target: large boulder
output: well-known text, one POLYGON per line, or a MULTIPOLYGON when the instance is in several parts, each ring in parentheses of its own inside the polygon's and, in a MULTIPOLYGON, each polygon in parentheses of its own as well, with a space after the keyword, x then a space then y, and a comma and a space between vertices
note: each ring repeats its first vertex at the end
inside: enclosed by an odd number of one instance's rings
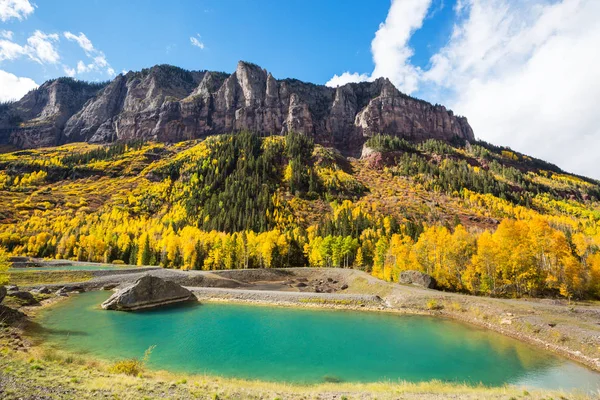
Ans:
POLYGON ((188 290, 173 282, 149 275, 145 275, 140 278, 132 285, 118 291, 102 304, 102 308, 110 310, 133 311, 143 309, 152 308, 164 305, 194 300, 197 298, 188 290))
POLYGON ((68 296, 68 293, 78 293, 85 292, 84 288, 80 286, 64 286, 60 288, 54 293, 58 296, 68 296))
POLYGON ((0 321, 4 323, 9 325, 27 316, 22 312, 18 310, 2 305, 0 305, 0 321))
POLYGON ((402 271, 399 278, 399 282, 405 284, 410 284, 426 288, 432 289, 436 289, 436 282, 434 278, 427 274, 419 271, 411 270, 402 271))
POLYGON ((48 287, 44 286, 40 286, 42 287, 35 288, 31 290, 31 293, 36 294, 50 294, 51 292, 51 291, 48 287))
POLYGON ((27 291, 8 291, 7 295, 16 299, 21 305, 26 306, 39 304, 38 303, 33 294, 27 291))

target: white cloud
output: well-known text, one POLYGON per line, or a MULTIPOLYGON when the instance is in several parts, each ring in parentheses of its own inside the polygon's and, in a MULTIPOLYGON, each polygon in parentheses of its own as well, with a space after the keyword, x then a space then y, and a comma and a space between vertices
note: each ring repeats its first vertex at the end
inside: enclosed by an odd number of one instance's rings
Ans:
POLYGON ((7 30, 3 30, 1 31, 0 32, 0 37, 1 37, 8 40, 12 40, 14 35, 12 31, 7 30))
MULTIPOLYGON (((431 58, 431 66, 423 71, 410 62, 413 51, 408 44, 413 33, 420 28, 431 6, 431 0, 394 0, 385 22, 380 27, 372 43, 372 50, 375 67, 369 79, 385 75, 402 91, 448 105, 458 113, 467 116, 477 137, 501 145, 508 145, 518 150, 555 163, 567 170, 600 178, 597 162, 600 151, 600 115, 595 104, 600 95, 600 53, 596 50, 600 44, 600 0, 459 0, 454 7, 456 18, 454 29, 445 46, 431 58)), ((364 80, 366 75, 348 72, 333 78, 329 83, 364 80)))
POLYGON ((8 101, 20 99, 22 97, 28 92, 38 86, 32 79, 24 77, 18 77, 15 75, 2 70, 0 70, 0 86, 3 90, 0 90, 0 101, 8 101))
POLYGON ((77 42, 81 48, 85 51, 88 56, 95 52, 94 46, 84 33, 80 32, 80 34, 76 35, 72 33, 67 31, 68 32, 64 32, 64 37, 69 40, 77 42))
POLYGON ((28 49, 27 53, 30 58, 41 64, 48 63, 53 64, 59 61, 60 57, 54 45, 59 39, 58 34, 46 34, 38 30, 34 32, 34 34, 27 39, 27 44, 26 48, 28 49))
POLYGON ((4 22, 10 19, 14 18, 20 20, 24 19, 34 11, 34 8, 28 0, 0 0, 0 20, 4 22))
POLYGON ((80 73, 84 73, 88 71, 88 68, 83 61, 79 60, 77 64, 77 73, 82 74, 80 73))
POLYGON ((190 41, 192 45, 201 49, 204 49, 205 47, 204 43, 199 39, 201 38, 199 34, 197 34, 197 37, 199 38, 193 37, 195 36, 190 37, 190 41))
POLYGON ((4 39, 0 39, 0 61, 9 60, 13 60, 25 56, 41 64, 54 64, 58 62, 60 57, 56 49, 55 44, 59 39, 57 34, 46 34, 38 30, 27 39, 27 44, 22 46, 10 40, 4 39))
POLYGON ((415 31, 421 27, 431 4, 431 0, 395 0, 392 4, 387 16, 385 23, 381 24, 371 45, 375 67, 372 74, 372 78, 385 77, 390 79, 398 89, 408 93, 415 91, 418 85, 420 70, 409 63, 414 51, 408 46, 408 42, 415 31))
POLYGON ((324 85, 331 87, 335 87, 342 86, 348 83, 358 82, 362 82, 370 80, 369 74, 364 74, 345 72, 340 75, 335 75, 324 85))
POLYGON ((81 32, 77 35, 67 31, 63 33, 63 34, 66 39, 77 43, 84 51, 86 55, 91 61, 90 63, 86 64, 81 60, 77 63, 76 70, 78 74, 86 73, 95 71, 100 72, 104 71, 109 76, 114 76, 115 72, 106 59, 105 53, 95 48, 92 42, 85 34, 81 32))
POLYGON ((600 116, 594 103, 600 96, 600 54, 596 49, 600 43, 600 25, 596 22, 600 11, 600 2, 593 0, 531 1, 483 0, 465 0, 461 10, 466 16, 456 26, 449 44, 432 58, 432 67, 423 76, 427 88, 441 88, 449 93, 437 100, 445 102, 459 113, 467 116, 477 136, 493 143, 505 145, 555 163, 569 171, 600 178, 597 161, 600 150, 600 116))
POLYGON ((76 70, 73 68, 68 67, 67 65, 63 65, 63 69, 65 73, 68 77, 74 77, 76 74, 76 70))
POLYGON ((375 67, 371 75, 346 72, 340 76, 336 75, 326 84, 330 85, 371 80, 381 77, 387 77, 394 83, 397 88, 407 93, 411 93, 417 90, 420 77, 422 71, 409 62, 414 52, 408 43, 413 33, 421 27, 433 0, 394 0, 387 15, 385 22, 380 25, 371 44, 371 50, 375 67))
MULTIPOLYGON (((21 45, 12 41, 13 34, 9 31, 0 31, 0 62, 6 60, 15 60, 22 57, 26 57, 40 64, 58 64, 61 59, 61 57, 57 49, 57 45, 60 39, 59 34, 47 34, 37 29, 27 40, 27 44, 21 45)), ((64 37, 68 40, 76 42, 82 48, 89 59, 89 63, 85 64, 83 61, 79 61, 76 67, 71 67, 65 64, 61 64, 63 70, 67 75, 72 77, 77 74, 95 72, 104 73, 111 77, 115 75, 115 72, 108 62, 104 53, 94 47, 92 43, 85 34, 81 33, 78 36, 69 32, 64 32, 64 37)))
POLYGON ((105 57, 102 55, 100 56, 94 57, 94 65, 96 65, 100 68, 106 67, 108 64, 105 57))
POLYGON ((26 55, 26 51, 24 47, 17 44, 13 42, 8 40, 0 39, 0 61, 9 60, 13 60, 18 58, 24 55, 26 55))

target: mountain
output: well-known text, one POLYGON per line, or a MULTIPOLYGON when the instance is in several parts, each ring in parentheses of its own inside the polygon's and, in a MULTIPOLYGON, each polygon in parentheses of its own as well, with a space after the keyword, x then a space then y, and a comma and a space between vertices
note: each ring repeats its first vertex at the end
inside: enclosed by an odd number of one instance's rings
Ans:
POLYGON ((160 65, 137 72, 130 72, 104 84, 91 84, 64 78, 48 81, 16 102, 0 107, 0 144, 10 144, 22 148, 34 148, 75 142, 106 143, 138 139, 163 142, 174 142, 245 130, 267 134, 284 134, 290 131, 303 133, 313 138, 316 143, 344 150, 359 151, 366 138, 378 134, 387 134, 415 141, 434 139, 450 141, 455 138, 474 140, 474 134, 465 117, 458 117, 444 107, 413 98, 398 91, 388 79, 382 78, 372 82, 354 83, 335 88, 312 84, 293 79, 277 80, 265 70, 251 63, 239 62, 236 71, 231 74, 207 71, 189 71, 166 65, 160 65))
POLYGON ((62 78, 47 82, 17 102, 0 105, 0 122, 4 143, 30 148, 0 154, 0 246, 13 255, 164 266, 170 268, 213 270, 217 269, 302 266, 359 268, 388 281, 398 281, 401 271, 416 270, 430 274, 444 290, 495 296, 543 296, 600 299, 600 182, 564 172, 559 167, 506 148, 475 140, 467 122, 443 108, 401 94, 388 80, 350 84, 335 89, 291 80, 277 80, 256 65, 240 63, 235 73, 192 72, 165 65, 116 77, 112 82, 93 84, 62 78))
POLYGON ((600 299, 600 184, 596 181, 567 174, 555 166, 510 150, 480 142, 452 143, 431 139, 416 144, 394 136, 376 136, 365 141, 363 158, 345 157, 336 149, 315 144, 310 137, 294 132, 266 137, 255 133, 238 132, 176 143, 132 141, 103 145, 80 143, 0 154, 0 245, 14 255, 163 266, 173 268, 213 270, 217 269, 300 266, 361 268, 379 278, 396 281, 403 270, 418 270, 432 275, 443 289, 495 296, 557 296, 600 299))

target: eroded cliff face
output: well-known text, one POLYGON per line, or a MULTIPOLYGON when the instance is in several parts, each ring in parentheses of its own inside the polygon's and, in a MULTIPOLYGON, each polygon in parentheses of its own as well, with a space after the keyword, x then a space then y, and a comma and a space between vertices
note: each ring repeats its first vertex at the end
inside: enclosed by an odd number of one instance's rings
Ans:
POLYGON ((277 80, 265 70, 253 64, 240 62, 233 74, 202 71, 186 71, 172 66, 158 66, 142 71, 119 76, 103 87, 82 84, 76 85, 59 84, 59 80, 45 84, 5 110, 0 110, 0 139, 21 147, 38 147, 78 141, 105 143, 120 140, 140 139, 172 142, 243 130, 255 131, 265 134, 283 134, 292 130, 312 136, 317 143, 345 149, 360 147, 365 138, 379 133, 401 136, 411 140, 423 140, 431 138, 450 140, 457 137, 469 140, 474 139, 473 132, 465 118, 455 116, 442 106, 436 106, 407 96, 398 91, 389 80, 381 78, 373 82, 350 84, 335 88, 307 83, 292 79, 277 80))
POLYGON ((71 116, 81 109, 88 100, 97 94, 103 85, 99 84, 90 84, 79 82, 69 78, 60 78, 45 83, 35 90, 29 92, 19 101, 0 110, 0 143, 9 143, 19 147, 26 148, 52 146, 59 143, 65 125, 71 116))

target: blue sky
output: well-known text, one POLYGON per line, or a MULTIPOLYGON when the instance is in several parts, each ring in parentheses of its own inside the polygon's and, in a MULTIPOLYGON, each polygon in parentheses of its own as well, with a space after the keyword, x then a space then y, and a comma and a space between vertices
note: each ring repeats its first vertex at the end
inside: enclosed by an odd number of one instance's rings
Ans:
POLYGON ((277 78, 290 77, 331 86, 386 77, 401 91, 447 107, 467 117, 477 137, 553 162, 569 171, 600 178, 597 159, 600 152, 600 117, 596 104, 600 94, 600 1, 594 0, 169 0, 0 0, 0 101, 18 98, 46 80, 67 74, 83 80, 107 80, 122 72, 167 63, 190 69, 203 69, 233 72, 239 60, 251 61, 267 69, 277 78))
MULTIPOLYGON (((257 2, 248 0, 177 0, 173 1, 139 0, 124 1, 38 0, 36 10, 24 20, 13 19, 0 24, 0 30, 14 31, 13 41, 23 44, 35 30, 61 36, 56 46, 61 58, 61 64, 41 65, 24 58, 0 63, 1 68, 18 76, 28 76, 38 83, 65 74, 62 64, 75 69, 79 59, 87 63, 85 52, 74 42, 63 39, 62 32, 84 33, 96 49, 102 52, 117 74, 123 70, 135 70, 161 63, 168 63, 188 69, 201 69, 233 71, 239 59, 255 62, 269 70, 278 78, 291 77, 322 84, 328 81, 334 74, 348 70, 368 72, 374 68, 369 45, 390 7, 390 0, 359 1, 349 0, 342 3, 331 1, 270 0, 257 2), (197 37, 204 45, 204 49, 192 46, 190 37, 197 37)), ((434 13, 412 40, 416 50, 414 60, 417 65, 427 65, 430 56, 445 43, 452 24, 452 4, 446 0, 442 10, 434 13)), ((90 80, 107 79, 109 75, 96 71, 77 74, 78 78, 90 80)))

